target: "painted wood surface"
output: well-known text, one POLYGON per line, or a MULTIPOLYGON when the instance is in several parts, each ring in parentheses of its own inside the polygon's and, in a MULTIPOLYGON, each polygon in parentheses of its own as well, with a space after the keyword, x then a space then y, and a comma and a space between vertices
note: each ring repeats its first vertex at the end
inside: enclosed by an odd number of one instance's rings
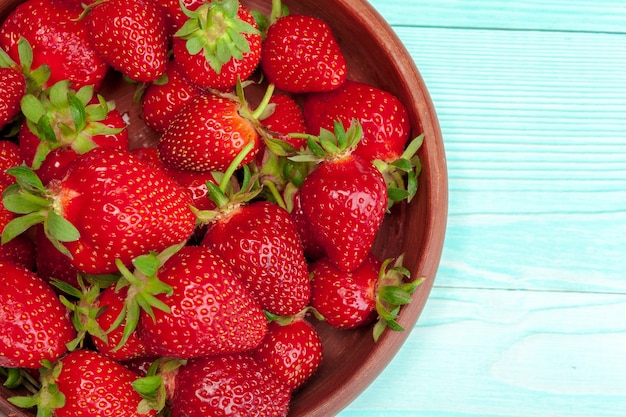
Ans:
POLYGON ((371 0, 406 45, 427 84, 440 119, 448 159, 450 194, 448 230, 441 264, 433 291, 419 322, 390 366, 340 417, 426 416, 441 417, 482 416, 549 417, 626 416, 626 117, 626 3, 622 1, 516 1, 454 0, 424 1, 371 0))

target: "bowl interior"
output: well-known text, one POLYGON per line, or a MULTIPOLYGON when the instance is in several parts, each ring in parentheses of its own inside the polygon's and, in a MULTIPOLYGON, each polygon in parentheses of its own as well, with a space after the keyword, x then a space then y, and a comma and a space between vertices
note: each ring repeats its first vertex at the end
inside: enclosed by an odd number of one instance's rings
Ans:
MULTIPOLYGON (((419 154, 423 167, 419 180, 418 196, 409 204, 398 204, 386 218, 376 241, 374 251, 381 259, 405 254, 405 265, 415 278, 424 276, 426 280, 414 295, 412 303, 404 307, 399 322, 408 330, 404 332, 386 331, 377 344, 372 341, 370 326, 354 330, 336 330, 323 323, 316 323, 324 344, 324 360, 319 370, 305 386, 294 394, 289 417, 326 417, 334 415, 344 408, 373 381, 398 351, 418 319, 432 287, 442 250, 447 214, 447 180, 445 156, 439 124, 426 87, 408 52, 382 17, 365 0, 283 0, 292 13, 310 14, 328 21, 348 61, 349 78, 378 86, 398 96, 409 111, 414 137, 424 132, 425 140, 419 154)), ((159 138, 141 122, 138 106, 132 104, 133 87, 124 84, 118 76, 112 76, 100 92, 107 98, 115 100, 117 108, 129 115, 131 122, 129 129, 134 145, 152 143, 159 138)), ((14 408, 4 399, 13 394, 0 386, 0 413, 17 417, 35 416, 14 408)), ((268 0, 242 0, 243 4, 267 13, 272 3, 268 0)), ((4 17, 19 0, 0 0, 0 18, 4 17)))

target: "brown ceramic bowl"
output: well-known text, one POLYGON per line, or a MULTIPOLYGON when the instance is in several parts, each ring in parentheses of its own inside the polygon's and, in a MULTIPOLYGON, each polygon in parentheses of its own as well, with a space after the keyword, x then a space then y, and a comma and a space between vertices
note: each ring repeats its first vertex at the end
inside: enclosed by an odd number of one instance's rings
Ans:
MULTIPOLYGON (((377 343, 372 342, 371 327, 347 331, 334 329, 322 322, 318 325, 324 344, 324 361, 316 375, 293 397, 289 417, 327 417, 337 414, 359 395, 383 370, 401 347, 417 321, 431 290, 442 251, 447 215, 447 176, 445 156, 439 124, 427 89, 411 57, 399 39, 382 17, 364 0, 284 0, 290 11, 315 15, 330 23, 348 61, 349 78, 373 84, 398 96, 408 108, 414 136, 424 133, 426 139, 419 153, 423 166, 419 181, 418 195, 411 203, 396 206, 384 222, 375 246, 375 253, 383 258, 405 254, 405 265, 415 278, 424 276, 426 280, 414 295, 412 303, 403 308, 399 322, 408 330, 404 332, 386 331, 377 343)), ((108 83, 102 93, 109 99, 115 99, 118 109, 129 113, 131 120, 130 130, 134 141, 142 144, 156 139, 155 135, 143 125, 136 107, 131 106, 132 89, 114 77, 108 83)), ((4 398, 14 394, 0 387, 0 414, 13 417, 29 417, 35 415, 14 408, 4 398)), ((271 4, 270 0, 241 0, 248 6, 268 13, 271 4)), ((0 0, 0 17, 4 17, 20 0, 0 0)))

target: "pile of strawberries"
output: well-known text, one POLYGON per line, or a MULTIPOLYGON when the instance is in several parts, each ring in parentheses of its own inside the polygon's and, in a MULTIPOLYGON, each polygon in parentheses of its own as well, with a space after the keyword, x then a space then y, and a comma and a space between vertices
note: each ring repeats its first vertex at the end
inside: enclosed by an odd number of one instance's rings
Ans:
POLYGON ((286 416, 292 394, 315 373, 323 357, 323 343, 312 320, 322 320, 339 329, 348 329, 372 323, 375 340, 385 328, 403 330, 395 319, 419 284, 402 265, 402 258, 379 260, 370 251, 384 217, 395 203, 412 199, 416 193, 421 137, 411 140, 407 110, 395 96, 376 87, 349 79, 346 61, 329 25, 316 17, 292 14, 276 0, 268 17, 234 0, 97 0, 27 0, 15 7, 0 26, 0 187, 4 191, 0 217, 0 369, 10 387, 22 386, 34 393, 9 399, 20 407, 38 407, 40 415, 85 416, 286 416), (131 148, 127 118, 100 91, 106 76, 116 72, 135 85, 143 123, 160 135, 155 147, 131 148))

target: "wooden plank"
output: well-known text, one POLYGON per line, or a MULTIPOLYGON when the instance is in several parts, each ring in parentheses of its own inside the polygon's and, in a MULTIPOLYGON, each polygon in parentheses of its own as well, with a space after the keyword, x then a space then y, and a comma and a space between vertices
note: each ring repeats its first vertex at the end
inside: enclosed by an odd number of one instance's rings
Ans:
POLYGON ((626 268, 626 145, 626 36, 606 34, 540 33, 477 30, 398 28, 398 33, 413 56, 429 88, 440 118, 448 160, 450 194, 448 231, 437 285, 464 287, 613 292, 624 293, 626 288, 623 272, 626 268))
POLYGON ((564 0, 547 2, 540 0, 514 0, 497 2, 488 0, 443 0, 426 2, 422 1, 402 1, 370 0, 371 4, 393 25, 402 26, 475 28, 533 30, 605 32, 624 33, 626 29, 626 4, 620 0, 605 0, 591 1, 581 0, 564 0))
POLYGON ((440 416, 451 417, 480 416, 537 417, 616 417, 626 411, 626 363, 623 359, 623 348, 626 344, 626 295, 590 294, 557 292, 513 291, 434 288, 432 295, 416 327, 399 353, 381 376, 339 417, 440 416))

